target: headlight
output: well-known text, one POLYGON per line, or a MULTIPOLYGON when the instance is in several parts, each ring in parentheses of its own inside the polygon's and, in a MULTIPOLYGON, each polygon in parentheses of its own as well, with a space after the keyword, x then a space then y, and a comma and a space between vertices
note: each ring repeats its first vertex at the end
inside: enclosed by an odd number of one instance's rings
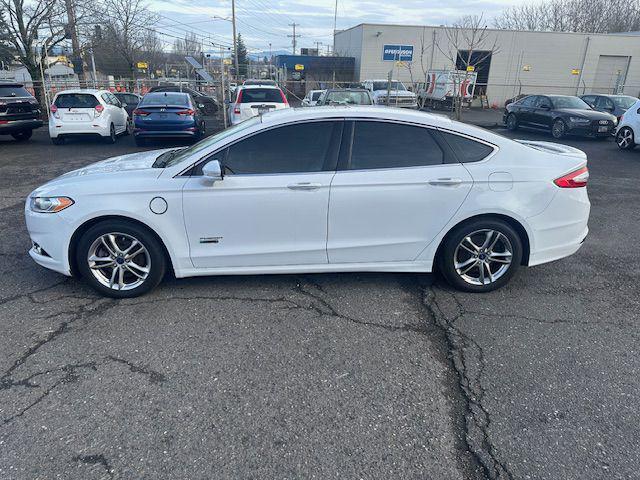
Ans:
POLYGON ((572 123, 586 124, 590 123, 590 120, 586 118, 570 116, 569 119, 572 123))
POLYGON ((30 208, 33 212, 42 213, 56 213, 65 209, 75 203, 71 198, 62 196, 60 197, 31 197, 30 208))

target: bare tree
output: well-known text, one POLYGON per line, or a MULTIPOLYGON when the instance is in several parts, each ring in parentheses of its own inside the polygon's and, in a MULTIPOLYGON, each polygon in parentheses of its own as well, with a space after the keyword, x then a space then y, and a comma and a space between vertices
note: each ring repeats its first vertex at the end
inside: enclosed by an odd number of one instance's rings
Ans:
POLYGON ((497 37, 491 35, 484 23, 483 15, 477 16, 465 16, 451 26, 444 29, 446 45, 444 49, 439 42, 435 42, 438 49, 450 62, 453 69, 465 71, 459 86, 457 83, 461 77, 457 75, 453 75, 454 81, 455 93, 453 97, 453 106, 456 120, 462 120, 463 96, 458 93, 461 83, 470 81, 472 71, 490 57, 499 52, 497 37))
POLYGON ((498 28, 521 30, 605 33, 635 31, 640 30, 640 0, 550 0, 535 4, 526 4, 509 8, 494 20, 494 24, 498 28))
POLYGON ((191 32, 186 32, 184 39, 176 39, 174 43, 173 49, 176 54, 183 56, 187 56, 187 55, 196 57, 200 55, 202 50, 202 46, 195 33, 191 32))
POLYGON ((105 12, 117 12, 117 15, 109 16, 104 20, 106 32, 111 42, 111 46, 116 54, 127 64, 131 78, 135 78, 137 73, 136 63, 144 59, 139 58, 141 52, 152 28, 158 21, 158 16, 150 11, 143 0, 104 0, 103 8, 105 12))
MULTIPOLYGON (((63 5, 57 0, 0 0, 0 32, 3 32, 2 38, 11 48, 17 58, 28 71, 32 79, 36 83, 42 82, 40 65, 46 58, 47 50, 65 40, 64 10, 63 5)), ((43 90, 36 88, 36 94, 42 103, 44 101, 43 90)))

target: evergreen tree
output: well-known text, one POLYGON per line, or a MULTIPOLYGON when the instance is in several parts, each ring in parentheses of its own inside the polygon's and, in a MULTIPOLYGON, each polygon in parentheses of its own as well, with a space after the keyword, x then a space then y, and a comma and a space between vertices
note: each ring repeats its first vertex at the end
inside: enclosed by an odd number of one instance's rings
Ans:
POLYGON ((238 62, 238 66, 239 72, 236 72, 239 77, 246 77, 247 71, 248 60, 246 47, 242 39, 241 34, 237 34, 236 47, 238 62))

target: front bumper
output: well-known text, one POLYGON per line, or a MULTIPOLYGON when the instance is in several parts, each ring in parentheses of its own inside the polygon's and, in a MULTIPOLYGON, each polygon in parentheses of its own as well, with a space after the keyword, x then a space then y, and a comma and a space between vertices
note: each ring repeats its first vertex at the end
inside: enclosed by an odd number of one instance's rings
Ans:
POLYGON ((20 120, 2 120, 0 123, 0 134, 8 134, 15 133, 20 131, 36 129, 42 127, 44 121, 37 119, 22 119, 20 120), (8 123, 2 123, 6 121, 8 123))
POLYGON ((29 254, 35 262, 44 267, 55 271, 64 275, 70 276, 71 272, 68 255, 68 239, 72 238, 71 224, 64 217, 63 212, 52 214, 36 213, 31 211, 27 202, 25 209, 25 219, 27 228, 32 244, 37 244, 41 250, 32 245, 29 254))
POLYGON ((567 122, 567 134, 590 137, 608 137, 614 134, 616 127, 613 122, 609 122, 606 124, 600 124, 599 121, 593 121, 588 124, 578 124, 571 122, 567 122))

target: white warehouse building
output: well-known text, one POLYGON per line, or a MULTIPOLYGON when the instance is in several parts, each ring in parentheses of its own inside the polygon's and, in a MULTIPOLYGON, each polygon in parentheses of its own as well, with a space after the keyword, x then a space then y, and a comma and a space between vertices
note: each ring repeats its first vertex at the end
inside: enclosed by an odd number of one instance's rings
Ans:
MULTIPOLYGON (((505 100, 519 94, 546 93, 550 94, 617 93, 640 96, 640 36, 637 32, 622 34, 599 34, 523 31, 487 29, 485 42, 473 50, 480 62, 474 67, 477 73, 476 94, 486 94, 488 105, 501 106, 505 100)), ((454 69, 451 52, 456 50, 449 40, 452 36, 446 27, 373 24, 361 24, 335 33, 334 50, 337 55, 355 57, 355 80, 386 79, 391 70, 394 79, 409 83, 424 82, 426 70, 454 69)), ((465 42, 459 41, 457 46, 460 51, 465 51, 465 42)), ((458 64, 456 68, 464 68, 464 64, 458 64)))

